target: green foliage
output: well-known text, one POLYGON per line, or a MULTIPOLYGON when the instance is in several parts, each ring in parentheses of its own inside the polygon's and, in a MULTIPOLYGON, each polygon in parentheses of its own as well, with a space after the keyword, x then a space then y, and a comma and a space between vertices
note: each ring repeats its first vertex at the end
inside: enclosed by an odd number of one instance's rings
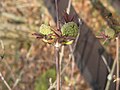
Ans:
POLYGON ((50 69, 48 70, 39 77, 37 79, 35 83, 35 90, 47 90, 49 87, 49 78, 52 78, 52 82, 54 82, 56 77, 55 74, 55 69, 50 69))
POLYGON ((46 25, 47 24, 42 24, 40 27, 40 28, 39 32, 44 35, 48 35, 53 33, 50 26, 46 25))
POLYGON ((117 25, 113 27, 118 34, 120 31, 120 26, 117 26, 117 25))
POLYGON ((106 34, 109 38, 113 38, 115 35, 115 31, 113 29, 109 28, 110 29, 105 30, 105 36, 106 34))
POLYGON ((67 22, 69 23, 64 24, 61 29, 62 34, 63 36, 67 36, 76 37, 78 34, 78 27, 76 23, 72 22, 67 22))

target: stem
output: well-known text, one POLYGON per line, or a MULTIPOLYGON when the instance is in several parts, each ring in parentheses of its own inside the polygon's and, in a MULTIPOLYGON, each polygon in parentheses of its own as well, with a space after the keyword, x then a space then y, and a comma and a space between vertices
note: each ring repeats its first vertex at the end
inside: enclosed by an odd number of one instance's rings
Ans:
POLYGON ((74 77, 74 73, 75 63, 75 59, 73 53, 73 49, 71 45, 69 45, 70 53, 72 59, 71 70, 71 80, 75 79, 74 78, 73 75, 74 77))
MULTIPOLYGON (((69 60, 61 71, 60 75, 62 75, 63 74, 70 63, 71 59, 71 55, 69 58, 69 60)), ((58 80, 55 80, 53 84, 51 84, 53 85, 49 87, 48 90, 51 90, 55 88, 57 82, 56 81, 58 80)))
POLYGON ((60 58, 60 73, 62 69, 62 63, 64 55, 64 46, 61 47, 60 58))
POLYGON ((105 45, 106 41, 107 43, 108 38, 106 38, 103 42, 102 44, 105 45))
POLYGON ((116 73, 117 78, 115 79, 117 79, 116 82, 116 90, 119 90, 119 79, 118 81, 119 77, 119 37, 120 36, 116 37, 116 60, 117 66, 116 70, 117 68, 116 73))
POLYGON ((2 40, 0 40, 0 42, 3 54, 0 56, 0 60, 2 60, 4 58, 5 54, 5 50, 4 45, 2 40))
POLYGON ((108 64, 106 59, 103 54, 101 56, 104 63, 107 68, 108 72, 110 73, 111 70, 108 64))
MULTIPOLYGON (((55 51, 56 49, 55 54, 56 52, 56 58, 55 56, 56 60, 56 65, 57 79, 57 90, 60 90, 60 62, 59 57, 60 47, 58 42, 57 40, 55 47, 55 51)), ((60 29, 59 20, 58 5, 58 0, 55 0, 56 11, 57 25, 57 30, 59 30, 60 29)))
POLYGON ((58 0, 55 0, 56 13, 57 24, 57 28, 59 31, 59 18, 58 5, 58 0))
POLYGON ((111 72, 109 74, 107 78, 108 79, 107 82, 105 89, 105 90, 109 90, 110 86, 110 83, 112 79, 115 68, 116 64, 116 60, 114 60, 114 62, 112 66, 111 72))
MULTIPOLYGON (((115 67, 117 63, 117 72, 118 76, 117 74, 117 79, 119 78, 119 64, 118 66, 119 62, 119 40, 117 36, 116 41, 116 49, 117 53, 116 51, 116 57, 112 66, 112 67, 111 71, 108 76, 108 80, 106 85, 105 90, 109 90, 110 86, 110 83, 112 79, 115 68, 115 67)), ((119 90, 119 81, 120 80, 116 80, 116 90, 119 90)))
MULTIPOLYGON (((59 57, 60 47, 59 46, 57 47, 56 45, 55 49, 56 57, 55 55, 56 62, 56 66, 57 78, 57 90, 60 90, 60 62, 59 57)), ((57 44, 57 43, 56 42, 56 44, 57 44)))
POLYGON ((71 5, 72 0, 69 0, 68 5, 66 13, 67 12, 68 15, 70 13, 71 5))
MULTIPOLYGON (((70 53, 71 57, 70 60, 72 57, 71 70, 71 82, 74 78, 73 76, 74 72, 74 66, 75 68, 74 57, 73 52, 72 45, 69 45, 70 53)), ((71 6, 72 0, 69 0, 66 12, 68 13, 66 14, 70 14, 71 6)))

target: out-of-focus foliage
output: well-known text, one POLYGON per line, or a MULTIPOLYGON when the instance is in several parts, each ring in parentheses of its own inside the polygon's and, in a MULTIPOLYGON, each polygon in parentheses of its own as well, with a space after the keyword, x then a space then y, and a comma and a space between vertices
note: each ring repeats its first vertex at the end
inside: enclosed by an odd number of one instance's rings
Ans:
POLYGON ((105 35, 109 37, 109 38, 113 38, 115 35, 115 31, 114 30, 109 28, 110 29, 105 30, 105 35))
POLYGON ((56 73, 55 69, 50 69, 46 71, 44 73, 38 77, 35 83, 35 90, 48 90, 48 89, 50 85, 49 79, 50 80, 51 78, 53 83, 54 82, 56 78, 56 73))

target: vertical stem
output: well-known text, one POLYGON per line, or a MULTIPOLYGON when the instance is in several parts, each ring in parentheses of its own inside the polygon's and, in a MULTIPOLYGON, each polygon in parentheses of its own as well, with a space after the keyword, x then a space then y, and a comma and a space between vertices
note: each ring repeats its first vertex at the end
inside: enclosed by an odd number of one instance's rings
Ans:
POLYGON ((4 45, 2 40, 0 40, 0 42, 3 54, 2 52, 2 56, 1 54, 0 59, 1 60, 4 58, 5 54, 5 50, 4 45))
POLYGON ((117 79, 116 82, 116 90, 119 90, 119 79, 118 81, 119 77, 119 37, 120 36, 116 37, 116 61, 117 65, 115 66, 117 66, 116 70, 117 68, 116 73, 117 78, 115 79, 117 79))
POLYGON ((60 73, 62 69, 62 63, 64 55, 64 46, 61 47, 60 58, 60 73))
MULTIPOLYGON (((70 53, 72 59, 71 68, 71 81, 74 79, 73 76, 75 64, 74 61, 74 57, 73 52, 72 45, 69 45, 70 53)), ((72 0, 69 0, 66 12, 68 13, 66 14, 70 14, 71 6, 72 0)))
POLYGON ((56 58, 55 56, 56 60, 56 66, 57 78, 57 90, 60 90, 60 65, 59 56, 60 48, 59 47, 55 47, 56 53, 55 51, 56 55, 56 58))
MULTIPOLYGON (((75 63, 75 59, 73 53, 73 49, 71 45, 69 45, 70 53, 72 59, 71 68, 71 81, 75 78, 73 77, 74 75, 75 63)), ((72 84, 72 86, 73 86, 73 85, 72 84)))
MULTIPOLYGON (((60 47, 58 42, 57 41, 55 46, 56 54, 56 65, 57 79, 57 90, 60 90, 60 62, 59 57, 60 47)), ((59 19, 58 6, 58 0, 55 0, 56 11, 57 25, 57 30, 59 30, 60 29, 59 24, 59 19)))
POLYGON ((67 12, 68 15, 70 13, 71 5, 72 0, 69 0, 68 5, 66 13, 67 12))
POLYGON ((55 0, 56 13, 57 24, 57 28, 59 31, 59 18, 58 5, 58 0, 55 0))

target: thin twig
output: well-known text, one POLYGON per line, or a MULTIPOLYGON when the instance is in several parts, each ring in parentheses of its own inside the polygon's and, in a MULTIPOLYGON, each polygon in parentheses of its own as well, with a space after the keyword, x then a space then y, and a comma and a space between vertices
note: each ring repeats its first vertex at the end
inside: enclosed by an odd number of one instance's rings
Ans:
POLYGON ((0 40, 1 46, 4 51, 4 45, 2 40, 0 40))
POLYGON ((62 63, 64 55, 64 46, 61 47, 60 58, 60 72, 62 69, 62 63))
POLYGON ((21 76, 23 75, 24 71, 21 71, 19 75, 14 84, 12 88, 13 89, 16 87, 21 80, 21 76))
POLYGON ((56 12, 57 25, 57 29, 59 30, 59 14, 58 9, 59 11, 58 6, 58 0, 55 0, 56 12))
POLYGON ((1 79, 4 83, 8 89, 8 90, 12 90, 8 83, 7 82, 4 78, 1 72, 0 73, 0 77, 1 79))
MULTIPOLYGON (((117 68, 116 72, 116 76, 117 78, 115 79, 119 79, 119 37, 120 36, 116 37, 116 59, 117 67, 116 70, 117 68)), ((119 90, 119 80, 116 80, 116 90, 119 90)))
MULTIPOLYGON (((69 58, 69 60, 66 64, 62 70, 60 74, 61 76, 63 74, 70 63, 71 59, 71 55, 69 58)), ((57 80, 55 80, 53 84, 47 89, 50 90, 51 90, 56 87, 57 80)))
POLYGON ((11 78, 12 76, 13 81, 15 81, 15 76, 10 66, 6 60, 4 61, 5 65, 10 72, 11 78))
MULTIPOLYGON (((61 50, 59 60, 60 58, 60 78, 61 76, 62 67, 62 63, 64 55, 64 46, 61 46, 61 50)), ((60 86, 62 86, 61 81, 61 77, 60 79, 60 86)))
MULTIPOLYGON (((56 61, 56 66, 57 78, 57 90, 60 90, 60 64, 59 57, 60 47, 58 45, 58 48, 56 44, 55 51, 55 55, 56 53, 55 57, 56 61)), ((57 42, 56 43, 57 45, 57 42)))
POLYGON ((116 64, 116 60, 114 60, 114 62, 112 66, 111 72, 109 74, 107 78, 108 79, 107 82, 105 89, 105 90, 109 90, 110 86, 110 83, 112 79, 115 68, 116 64))
POLYGON ((2 60, 4 58, 5 54, 5 50, 4 45, 2 40, 0 40, 1 47, 3 52, 1 56, 0 55, 0 60, 2 60))
MULTIPOLYGON (((60 46, 58 42, 58 40, 55 45, 55 50, 56 56, 55 57, 56 61, 56 65, 57 79, 57 90, 60 90, 60 85, 61 87, 60 83, 60 79, 61 81, 60 76, 60 59, 59 61, 60 57, 59 59, 60 46)), ((58 0, 55 0, 56 11, 57 25, 57 30, 59 30, 60 29, 59 20, 58 5, 58 0)))
MULTIPOLYGON (((73 80, 73 76, 74 70, 75 65, 73 52, 72 45, 69 45, 70 52, 70 56, 69 60, 71 60, 72 57, 71 70, 71 82, 73 80)), ((70 14, 71 6, 72 0, 69 0, 67 10, 66 9, 67 14, 70 14)))
POLYGON ((72 0, 69 0, 67 10, 66 11, 68 15, 70 13, 72 0))
MULTIPOLYGON (((106 85, 105 90, 109 90, 110 86, 110 83, 113 77, 113 75, 117 61, 118 60, 119 60, 118 56, 119 52, 118 49, 119 51, 118 46, 119 48, 119 42, 116 42, 116 49, 117 53, 116 51, 116 57, 112 66, 111 72, 109 74, 107 78, 108 80, 106 85)), ((116 90, 118 90, 119 90, 119 79, 117 83, 116 81, 116 90), (118 84, 118 85, 117 86, 117 84, 118 84), (117 88, 118 88, 118 89, 117 89, 117 88)), ((117 41, 117 40, 116 39, 116 41, 117 41)), ((118 64, 119 64, 119 63, 118 62, 118 64)), ((119 71, 118 70, 118 72, 119 72, 119 71)), ((118 76, 119 76, 119 75, 118 74, 118 76)))
POLYGON ((106 38, 103 42, 102 44, 105 45, 105 44, 108 40, 108 38, 106 38))
POLYGON ((108 72, 110 73, 111 70, 108 64, 106 59, 103 54, 101 56, 104 63, 107 68, 108 72))
POLYGON ((73 76, 75 64, 74 60, 75 61, 73 53, 73 50, 71 44, 69 47, 71 54, 70 55, 72 59, 71 70, 71 80, 73 80, 73 76))

